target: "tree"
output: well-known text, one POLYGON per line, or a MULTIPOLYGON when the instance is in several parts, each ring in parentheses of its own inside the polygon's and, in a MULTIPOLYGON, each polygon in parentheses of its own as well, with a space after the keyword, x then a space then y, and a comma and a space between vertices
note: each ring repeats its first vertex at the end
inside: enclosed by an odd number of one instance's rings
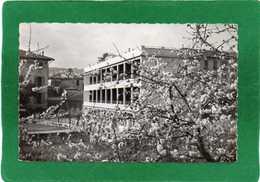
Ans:
POLYGON ((65 73, 68 79, 69 78, 73 77, 74 72, 72 68, 68 68, 67 72, 65 73))
MULTIPOLYGON (((153 60, 148 57, 146 63, 134 66, 139 70, 136 73, 142 83, 139 99, 131 105, 132 111, 131 119, 136 123, 130 128, 126 128, 127 132, 122 132, 116 136, 113 128, 121 122, 120 118, 124 118, 125 112, 117 109, 115 113, 107 114, 106 119, 107 125, 111 126, 107 132, 114 133, 114 137, 115 153, 118 153, 118 160, 130 160, 129 158, 121 156, 129 156, 132 150, 150 145, 158 154, 157 158, 148 157, 148 161, 158 160, 163 161, 206 161, 210 162, 227 161, 232 161, 236 160, 236 124, 237 78, 236 74, 237 66, 237 58, 236 53, 231 51, 236 47, 236 27, 233 25, 188 25, 190 32, 193 44, 192 48, 179 50, 178 55, 183 61, 174 72, 164 72, 165 63, 159 60, 152 66, 147 66, 147 62, 153 60), (201 61, 208 59, 208 56, 220 61, 220 64, 216 70, 206 70, 201 68, 201 61), (219 36, 223 38, 220 42, 214 42, 212 36, 219 36), (130 146, 129 140, 134 141, 136 145, 130 146), (117 121, 112 119, 116 113, 117 121), (143 146, 139 143, 145 140, 143 146), (228 35, 222 36, 223 32, 228 35)), ((92 132, 96 138, 101 138, 107 131, 100 132, 103 125, 94 122, 104 123, 102 118, 96 119, 100 113, 93 113, 87 116, 92 122, 90 128, 93 128, 93 123, 97 130, 92 132)))
POLYGON ((114 57, 115 55, 112 53, 103 53, 101 57, 98 57, 98 62, 102 62, 106 60, 106 58, 110 57, 114 57))
MULTIPOLYGON (((164 71, 165 63, 155 57, 146 56, 146 62, 141 64, 135 63, 133 71, 142 83, 140 93, 137 89, 133 95, 138 95, 138 99, 129 106, 130 110, 121 110, 119 107, 112 111, 90 109, 83 115, 82 130, 89 134, 90 141, 93 145, 97 143, 105 143, 111 145, 114 154, 108 157, 110 161, 146 161, 150 162, 159 161, 184 161, 193 162, 197 161, 218 162, 236 161, 236 120, 237 116, 236 112, 237 96, 237 55, 236 51, 237 45, 237 27, 234 25, 210 25, 198 24, 196 25, 187 25, 190 35, 190 39, 192 44, 191 48, 180 49, 177 54, 183 61, 178 65, 174 71, 164 71), (220 61, 217 68, 212 70, 205 69, 201 67, 201 63, 209 58, 220 61)), ((56 107, 46 110, 47 115, 57 108, 56 107)))

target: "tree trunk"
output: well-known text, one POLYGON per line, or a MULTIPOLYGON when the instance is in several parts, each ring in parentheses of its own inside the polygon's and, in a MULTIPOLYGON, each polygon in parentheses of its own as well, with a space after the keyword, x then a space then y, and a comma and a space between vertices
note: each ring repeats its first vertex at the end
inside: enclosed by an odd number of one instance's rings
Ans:
POLYGON ((203 158, 205 158, 207 162, 217 162, 211 155, 207 149, 204 142, 203 137, 201 135, 201 131, 198 127, 197 132, 198 130, 198 148, 203 158))

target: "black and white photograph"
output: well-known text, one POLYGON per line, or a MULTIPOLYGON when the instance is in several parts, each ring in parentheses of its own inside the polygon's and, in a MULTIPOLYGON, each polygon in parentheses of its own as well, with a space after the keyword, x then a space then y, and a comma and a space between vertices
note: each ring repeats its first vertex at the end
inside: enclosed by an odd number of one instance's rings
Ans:
POLYGON ((152 24, 142 23, 138 24, 108 23, 20 23, 19 28, 19 95, 18 99, 19 117, 18 121, 19 129, 19 160, 28 161, 85 162, 102 162, 181 163, 235 162, 237 158, 237 102, 238 26, 234 24, 152 24))

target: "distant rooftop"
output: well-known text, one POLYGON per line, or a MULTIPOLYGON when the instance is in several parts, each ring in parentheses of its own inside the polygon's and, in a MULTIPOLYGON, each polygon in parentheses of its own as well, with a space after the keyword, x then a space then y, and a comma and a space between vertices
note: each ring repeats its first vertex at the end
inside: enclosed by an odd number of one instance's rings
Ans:
POLYGON ((32 59, 41 60, 48 61, 52 61, 55 59, 44 55, 42 51, 42 54, 36 54, 36 53, 23 50, 19 50, 19 55, 20 59, 32 59))

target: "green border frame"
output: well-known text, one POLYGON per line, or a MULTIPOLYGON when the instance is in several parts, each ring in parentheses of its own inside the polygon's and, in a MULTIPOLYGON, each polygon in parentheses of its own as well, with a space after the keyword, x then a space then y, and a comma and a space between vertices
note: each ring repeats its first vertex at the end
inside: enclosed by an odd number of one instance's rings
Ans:
POLYGON ((33 181, 237 181, 257 181, 259 174, 259 110, 259 74, 260 67, 259 60, 259 39, 260 10, 258 2, 154 2, 148 1, 138 2, 134 1, 114 2, 63 2, 6 2, 3 7, 3 25, 2 102, 3 147, 2 174, 5 181, 20 181, 24 182, 33 181), (27 162, 18 161, 18 111, 18 70, 18 46, 19 26, 20 22, 50 22, 113 23, 236 23, 239 27, 239 76, 238 135, 238 161, 233 163, 194 163, 190 164, 172 163, 143 164, 133 163, 99 163, 27 162))

